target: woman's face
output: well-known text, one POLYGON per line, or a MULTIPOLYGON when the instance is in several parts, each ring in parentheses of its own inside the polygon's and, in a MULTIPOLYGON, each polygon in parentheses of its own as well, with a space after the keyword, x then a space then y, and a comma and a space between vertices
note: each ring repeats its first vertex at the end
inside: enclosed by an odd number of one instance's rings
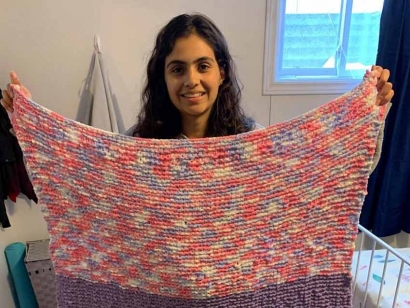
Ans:
POLYGON ((178 39, 172 51, 165 60, 165 79, 170 99, 174 105, 180 112, 183 119, 190 118, 208 120, 211 109, 217 97, 220 85, 224 77, 224 72, 220 69, 212 49, 203 39, 195 35, 190 35, 189 37, 178 39))

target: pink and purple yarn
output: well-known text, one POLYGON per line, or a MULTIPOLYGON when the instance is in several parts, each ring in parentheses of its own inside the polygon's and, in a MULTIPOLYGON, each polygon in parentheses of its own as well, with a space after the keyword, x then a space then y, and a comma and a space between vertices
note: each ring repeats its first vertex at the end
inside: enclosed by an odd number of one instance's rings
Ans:
POLYGON ((362 83, 353 91, 295 119, 259 130, 234 136, 199 139, 158 140, 134 138, 98 130, 63 117, 15 93, 13 124, 25 157, 31 179, 45 215, 51 239, 50 249, 57 278, 59 307, 231 307, 351 307, 351 280, 350 269, 359 215, 364 198, 378 134, 385 110, 374 105, 376 92, 374 78, 368 72, 362 83))

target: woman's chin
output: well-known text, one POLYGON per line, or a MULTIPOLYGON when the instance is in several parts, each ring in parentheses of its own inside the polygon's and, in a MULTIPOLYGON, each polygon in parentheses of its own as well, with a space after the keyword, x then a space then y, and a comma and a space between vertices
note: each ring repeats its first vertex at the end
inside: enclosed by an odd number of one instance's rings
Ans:
POLYGON ((203 106, 197 105, 195 106, 193 105, 191 106, 182 110, 181 111, 182 114, 185 115, 192 117, 199 117, 209 113, 209 108, 206 107, 208 106, 203 106))

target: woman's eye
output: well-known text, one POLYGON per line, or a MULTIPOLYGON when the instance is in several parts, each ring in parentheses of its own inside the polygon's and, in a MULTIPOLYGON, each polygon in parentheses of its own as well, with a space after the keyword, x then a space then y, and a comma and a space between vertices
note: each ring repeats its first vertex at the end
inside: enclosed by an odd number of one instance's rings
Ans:
POLYGON ((176 67, 172 69, 172 72, 178 74, 182 73, 183 69, 180 67, 176 67))
POLYGON ((209 69, 209 65, 205 64, 201 64, 199 67, 199 68, 201 71, 205 71, 205 70, 209 69))

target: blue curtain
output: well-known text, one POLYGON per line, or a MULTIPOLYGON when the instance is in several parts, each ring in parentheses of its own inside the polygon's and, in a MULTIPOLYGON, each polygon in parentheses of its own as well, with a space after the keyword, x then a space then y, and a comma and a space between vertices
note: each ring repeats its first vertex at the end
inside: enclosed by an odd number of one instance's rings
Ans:
POLYGON ((380 23, 380 30, 378 52, 376 64, 391 70, 391 80, 395 94, 392 100, 392 106, 386 120, 385 132, 385 138, 382 149, 382 156, 376 169, 369 179, 368 190, 360 219, 361 224, 378 236, 389 236, 404 231, 410 234, 410 0, 385 0, 380 23))

